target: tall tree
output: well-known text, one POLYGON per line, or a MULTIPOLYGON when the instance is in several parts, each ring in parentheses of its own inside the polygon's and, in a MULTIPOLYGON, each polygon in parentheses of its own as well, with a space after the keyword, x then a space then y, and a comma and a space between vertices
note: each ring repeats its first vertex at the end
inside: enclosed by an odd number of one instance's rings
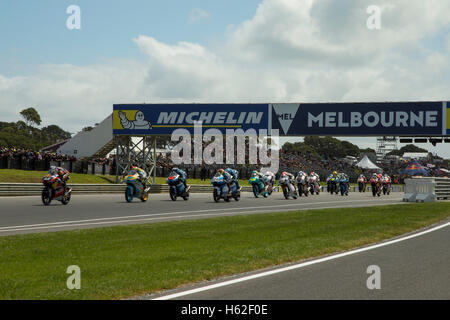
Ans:
POLYGON ((28 126, 31 126, 33 123, 39 126, 41 123, 42 122, 40 116, 36 110, 32 107, 31 107, 21 111, 20 114, 22 115, 26 122, 28 126))

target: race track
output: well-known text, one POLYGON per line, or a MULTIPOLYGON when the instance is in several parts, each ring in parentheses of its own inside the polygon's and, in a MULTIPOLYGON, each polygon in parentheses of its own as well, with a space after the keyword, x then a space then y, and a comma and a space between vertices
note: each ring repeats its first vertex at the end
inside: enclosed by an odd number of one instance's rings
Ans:
MULTIPOLYGON (((436 230, 432 229, 423 234, 417 234, 390 242, 325 257, 229 277, 205 283, 198 283, 167 292, 139 297, 141 299, 167 298, 184 299, 254 300, 275 299, 450 299, 450 251, 448 247, 450 236, 450 222, 436 230), (378 265, 381 270, 381 290, 369 290, 366 285, 368 275, 366 271, 369 265, 378 265)), ((347 207, 362 207, 395 204, 401 204, 403 193, 395 193, 375 199, 369 194, 352 193, 347 197, 325 194, 292 200, 285 200, 279 192, 267 199, 255 199, 251 193, 243 193, 240 201, 214 203, 211 194, 191 194, 190 201, 179 200, 175 202, 170 200, 168 194, 153 194, 145 204, 137 200, 130 204, 125 201, 123 194, 78 195, 74 194, 69 205, 65 206, 55 201, 49 207, 44 206, 39 196, 0 198, 0 236, 22 233, 49 232, 62 230, 189 219, 209 218, 223 216, 312 209, 347 207)))
POLYGON ((449 248, 450 230, 450 223, 448 222, 434 228, 376 245, 322 258, 299 263, 281 266, 267 270, 259 271, 186 287, 157 295, 150 295, 139 298, 143 299, 238 300, 278 300, 353 299, 412 299, 416 300, 431 299, 450 300, 450 252, 449 248), (373 265, 379 266, 381 288, 369 290, 366 283, 371 274, 367 274, 367 268, 373 265))
POLYGON ((285 200, 281 193, 275 193, 267 199, 255 199, 251 193, 243 193, 240 201, 236 201, 215 203, 212 198, 212 194, 191 194, 191 198, 187 201, 179 200, 175 202, 171 201, 168 194, 152 194, 146 203, 136 200, 132 203, 126 203, 123 194, 73 195, 70 203, 66 207, 57 201, 52 202, 49 207, 44 206, 38 196, 0 198, 0 236, 22 233, 46 232, 73 229, 98 227, 188 219, 194 219, 233 215, 262 213, 295 210, 346 207, 358 207, 401 203, 402 193, 391 193, 391 195, 374 198, 368 193, 352 193, 347 197, 323 193, 317 196, 302 197, 296 200, 285 200))

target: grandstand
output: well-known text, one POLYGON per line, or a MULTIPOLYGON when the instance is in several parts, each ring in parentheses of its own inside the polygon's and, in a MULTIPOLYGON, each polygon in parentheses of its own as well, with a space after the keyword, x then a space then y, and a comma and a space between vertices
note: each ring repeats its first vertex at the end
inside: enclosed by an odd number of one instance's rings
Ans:
POLYGON ((59 154, 63 154, 75 157, 80 159, 93 157, 98 158, 104 157, 115 148, 112 132, 112 115, 110 115, 90 131, 82 131, 78 133, 55 151, 59 154))

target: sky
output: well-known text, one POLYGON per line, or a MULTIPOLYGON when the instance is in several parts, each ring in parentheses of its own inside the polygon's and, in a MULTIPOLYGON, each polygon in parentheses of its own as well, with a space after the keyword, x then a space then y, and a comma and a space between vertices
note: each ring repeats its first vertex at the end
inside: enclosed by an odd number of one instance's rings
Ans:
MULTIPOLYGON (((57 124, 73 133, 102 120, 111 112, 113 103, 170 102, 291 102, 442 101, 450 99, 450 1, 446 0, 275 0, 176 0, 160 1, 138 0, 123 1, 89 0, 43 0, 37 1, 1 0, 0 8, 0 121, 18 121, 20 110, 33 105, 43 117, 42 125, 57 124), (380 29, 371 30, 367 26, 367 8, 375 3, 381 10, 380 29), (71 15, 65 11, 73 4, 80 8, 80 29, 69 29, 66 23, 71 15)), ((427 144, 421 146, 450 159, 450 144, 440 144, 436 149, 427 144)), ((375 138, 346 138, 362 147, 375 147, 375 138)))

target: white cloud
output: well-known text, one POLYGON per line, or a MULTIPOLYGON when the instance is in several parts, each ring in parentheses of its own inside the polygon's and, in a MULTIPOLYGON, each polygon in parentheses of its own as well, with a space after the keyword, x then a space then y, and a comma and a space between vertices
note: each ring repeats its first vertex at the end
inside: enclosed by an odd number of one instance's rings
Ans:
POLYGON ((210 18, 210 14, 206 11, 202 9, 198 8, 195 8, 191 10, 189 14, 189 20, 188 18, 189 23, 194 23, 201 20, 205 20, 210 18))
MULTIPOLYGON (((253 18, 238 25, 227 28, 224 42, 220 48, 209 48, 196 43, 181 42, 175 45, 169 45, 149 36, 141 35, 133 40, 149 58, 148 62, 116 61, 93 66, 49 65, 42 66, 31 76, 8 78, 0 75, 0 107, 3 120, 16 121, 20 110, 28 106, 36 106, 48 123, 56 123, 73 131, 102 120, 111 111, 113 103, 131 102, 291 102, 441 100, 450 99, 450 50, 440 51, 424 39, 432 38, 450 26, 448 15, 450 4, 448 0, 421 1, 417 0, 377 1, 382 9, 382 30, 370 31, 366 26, 367 14, 366 9, 374 1, 364 0, 263 0, 253 18)), ((450 38, 443 38, 445 48, 450 38)))

